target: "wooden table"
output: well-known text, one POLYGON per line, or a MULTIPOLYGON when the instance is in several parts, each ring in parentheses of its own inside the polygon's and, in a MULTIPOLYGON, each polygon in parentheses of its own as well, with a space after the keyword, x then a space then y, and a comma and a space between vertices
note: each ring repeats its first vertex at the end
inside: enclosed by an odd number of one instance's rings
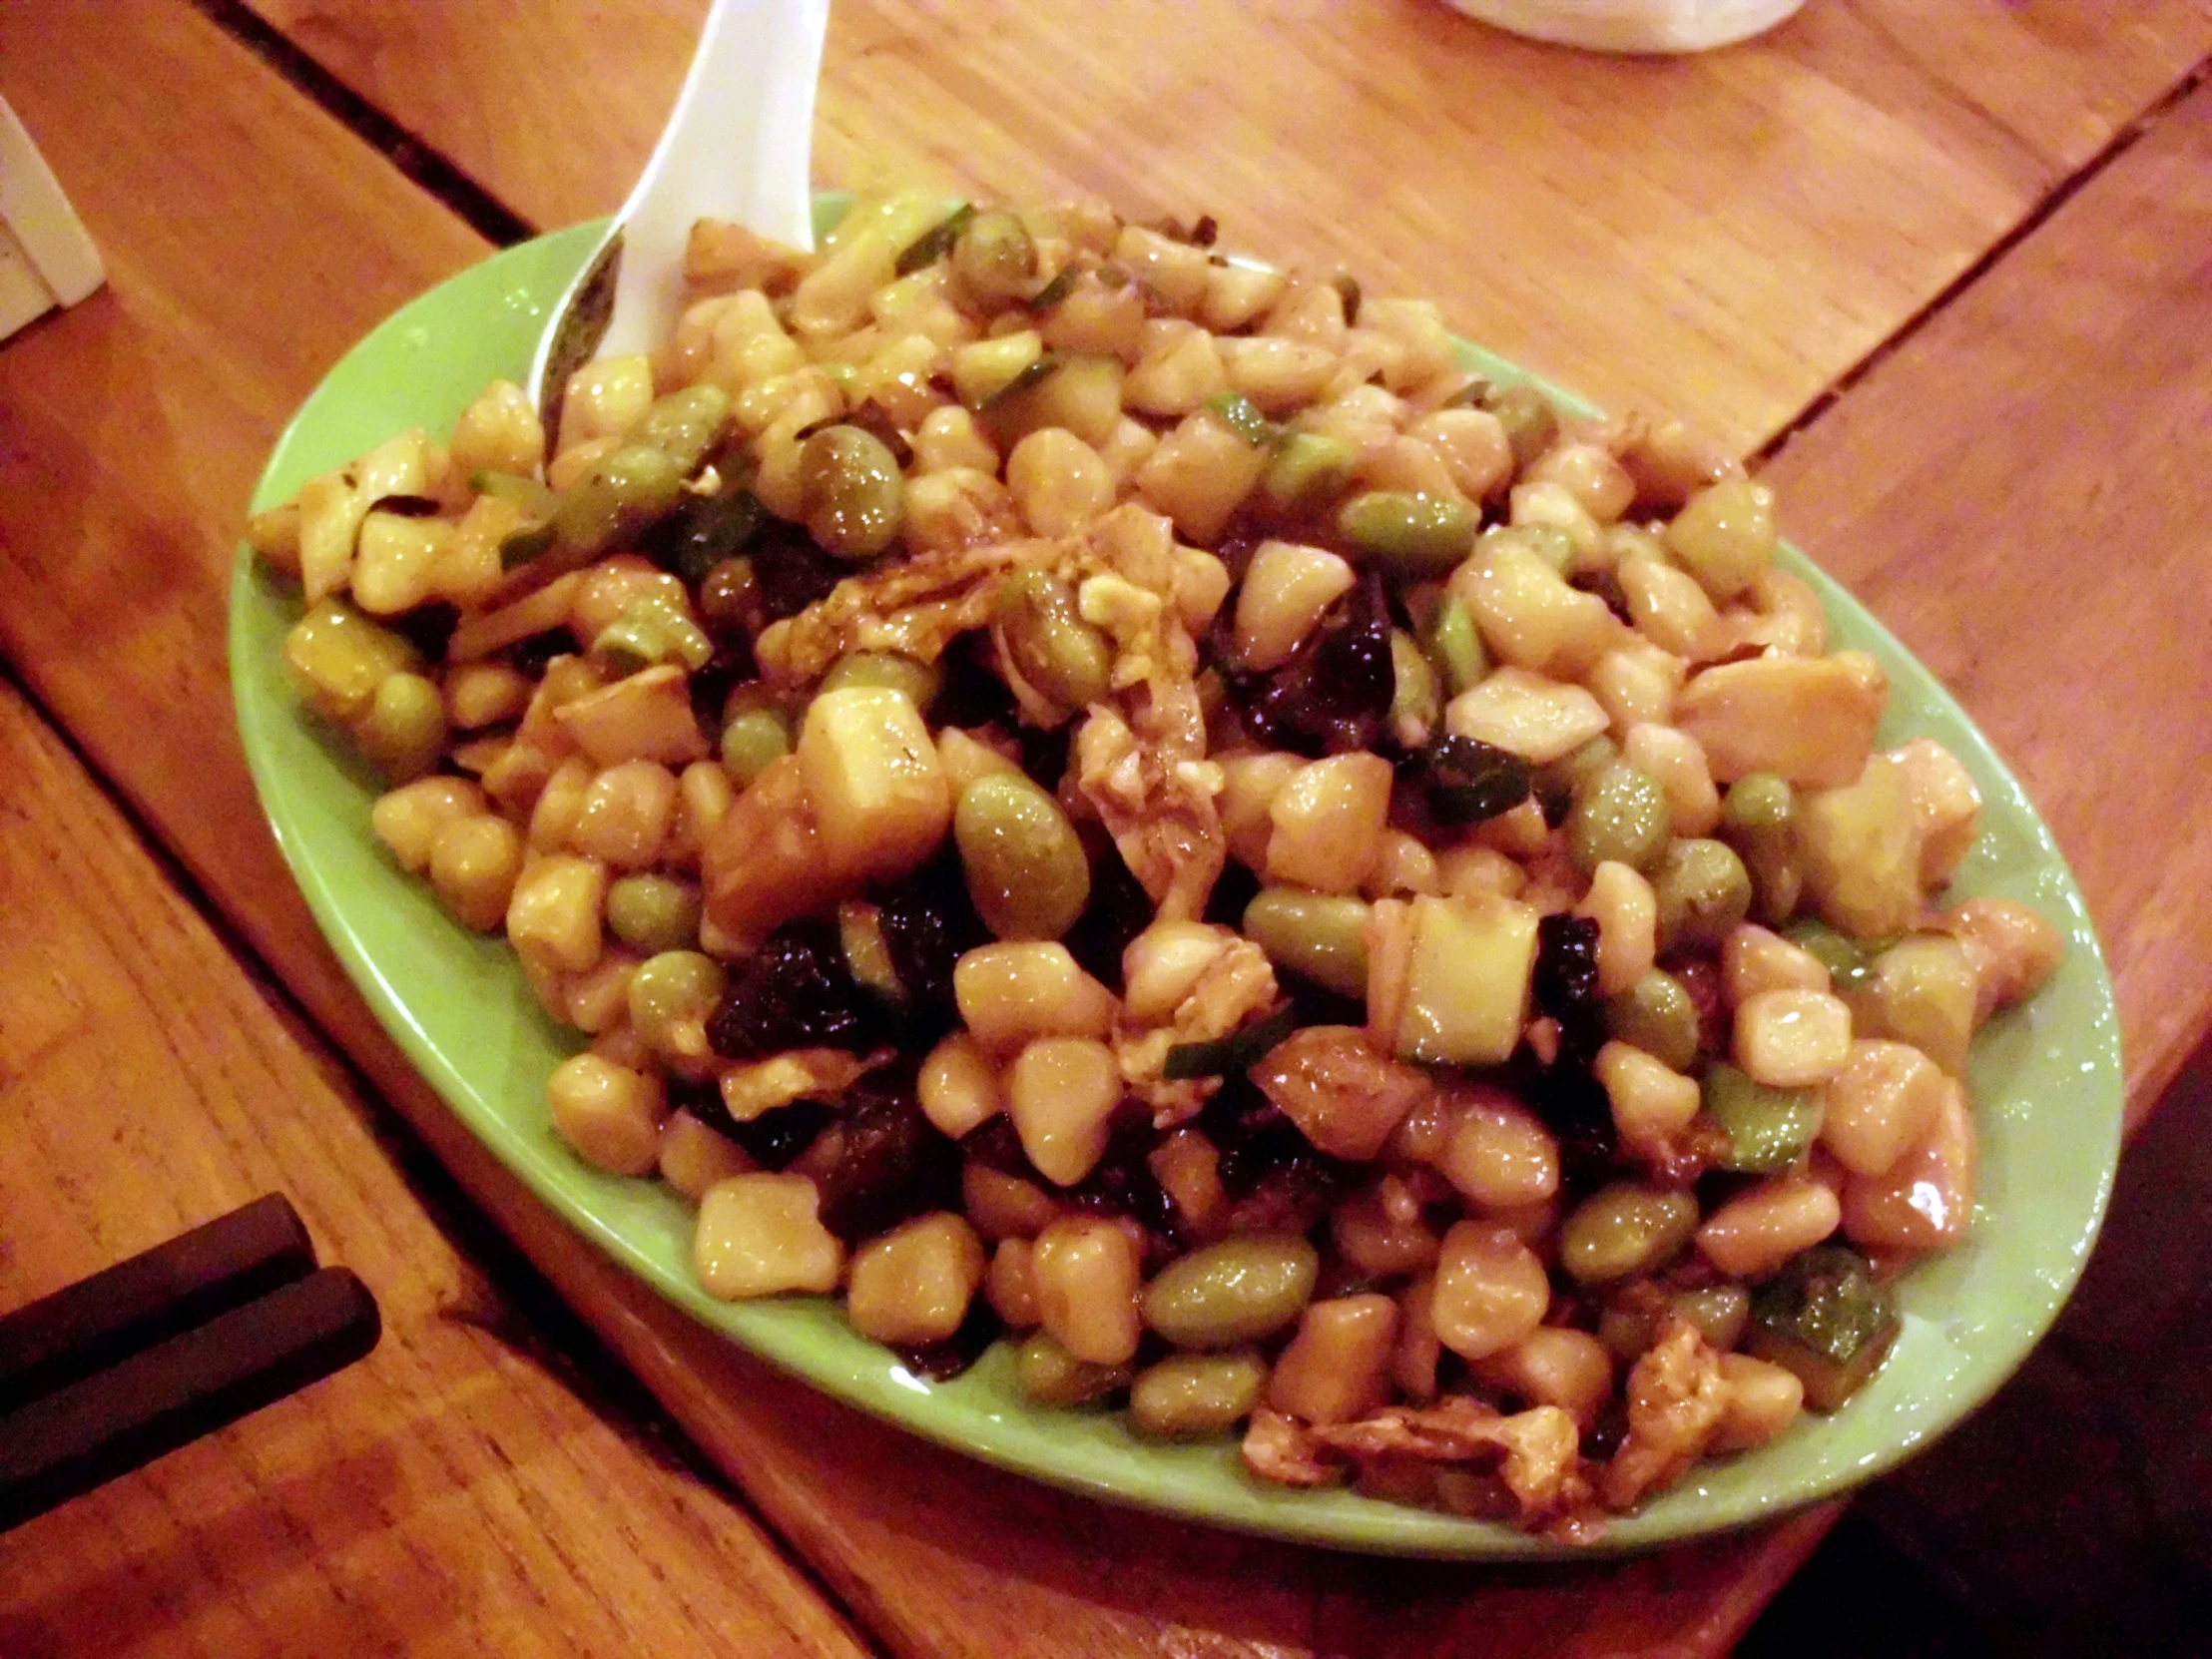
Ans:
MULTIPOLYGON (((109 260, 111 287, 0 348, 0 1308, 24 1301, 275 1186, 379 1296, 388 1336, 364 1366, 0 1539, 0 1654, 694 1652, 934 1655, 1720 1654, 1818 1540, 1834 1511, 1622 1565, 1511 1571, 1381 1562, 1273 1546, 1096 1506, 969 1465, 830 1403, 694 1330, 581 1246, 462 1133, 370 1018, 316 935, 260 819, 234 735, 224 673, 224 584, 250 483, 284 417, 345 345, 396 303, 510 239, 612 208, 645 154, 686 59, 700 1, 17 0, 0 10, 0 90, 36 136, 109 260)), ((1286 259, 1348 262, 1376 288, 1435 293, 1462 328, 1601 400, 1678 408, 1764 462, 1793 533, 1944 677, 2023 775, 2076 867, 2113 960, 2137 1119, 2212 1030, 2212 7, 2199 0, 1818 0, 1766 42, 1690 62, 1608 61, 1510 41, 1424 0, 837 3, 817 131, 824 185, 902 178, 1007 195, 1097 189, 1135 214, 1214 210, 1234 243, 1286 259)))

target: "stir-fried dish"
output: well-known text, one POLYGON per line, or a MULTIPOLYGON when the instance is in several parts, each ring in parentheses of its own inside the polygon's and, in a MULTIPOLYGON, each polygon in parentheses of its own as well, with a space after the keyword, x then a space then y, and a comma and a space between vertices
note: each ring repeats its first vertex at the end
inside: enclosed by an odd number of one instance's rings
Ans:
POLYGON ((1980 797, 1961 763, 1928 738, 1877 750, 1886 676, 1864 653, 1831 649, 1816 592, 1779 564, 1772 492, 1670 423, 1572 419, 1536 390, 1470 374, 1433 304, 1222 257, 1211 225, 1127 225, 1102 206, 959 209, 903 194, 860 203, 814 256, 702 222, 686 262, 695 296, 663 350, 579 369, 550 432, 517 386, 490 386, 442 441, 405 431, 251 524, 252 545, 304 589, 284 653, 305 701, 389 778, 372 829, 465 928, 504 932, 546 1011, 589 1039, 547 1082, 550 1123, 582 1160, 694 1202, 698 1280, 717 1298, 841 1293, 852 1326, 943 1378, 1004 1337, 1022 1389, 1051 1407, 1120 1406, 1144 1436, 1240 1436, 1257 1477, 1359 1490, 1579 1539, 1688 1471, 1844 1404, 1889 1349, 1895 1276, 1961 1237, 1971 1214, 1975 1126, 1961 1080, 1972 1033, 2052 967, 2058 934, 2017 903, 1939 896, 1974 841, 1980 797))

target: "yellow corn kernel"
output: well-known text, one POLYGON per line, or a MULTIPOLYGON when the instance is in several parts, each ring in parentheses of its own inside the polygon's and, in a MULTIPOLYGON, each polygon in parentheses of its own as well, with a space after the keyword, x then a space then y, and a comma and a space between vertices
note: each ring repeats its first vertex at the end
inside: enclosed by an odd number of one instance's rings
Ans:
POLYGON ((829 1292, 836 1287, 845 1260, 842 1245, 819 1221, 816 1183, 803 1174, 754 1172, 731 1176, 711 1186, 702 1198, 694 1235, 695 1268, 703 1290, 722 1300, 741 1300, 793 1292, 829 1292))
POLYGON ((864 1245, 852 1258, 847 1279, 846 1312, 855 1330, 872 1340, 894 1346, 918 1346, 948 1340, 960 1327, 987 1267, 982 1243, 965 1218, 941 1212, 915 1218, 864 1245))

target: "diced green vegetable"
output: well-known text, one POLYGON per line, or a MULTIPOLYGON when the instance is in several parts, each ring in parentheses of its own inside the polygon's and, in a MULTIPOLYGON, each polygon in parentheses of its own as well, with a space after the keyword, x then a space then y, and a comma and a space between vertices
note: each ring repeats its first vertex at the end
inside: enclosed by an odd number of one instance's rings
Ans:
POLYGON ((1209 399, 1206 406, 1215 417, 1255 448, 1266 447, 1274 442, 1279 430, 1245 395, 1232 391, 1224 391, 1209 399))
POLYGON ((469 485, 476 493, 515 501, 532 519, 543 520, 550 518, 559 501, 559 495, 539 480, 518 474, 479 468, 470 474, 469 485))
POLYGON ((1760 1084, 1729 1063, 1715 1062, 1707 1068, 1702 1084, 1704 1110, 1728 1138, 1730 1150, 1723 1167, 1745 1173, 1766 1173, 1788 1168, 1806 1155, 1817 1138, 1823 1117, 1823 1103, 1818 1091, 1776 1088, 1760 1084))
POLYGON ((1352 497, 1339 511, 1336 528, 1343 539, 1361 556, 1383 562, 1404 578, 1440 577, 1449 573, 1472 550, 1478 523, 1475 513, 1463 501, 1408 491, 1375 490, 1352 497))
POLYGON ((1437 600, 1422 629, 1421 644, 1440 680, 1445 699, 1456 697, 1481 681, 1489 671, 1489 662, 1471 613, 1462 601, 1447 592, 1437 600))
POLYGON ((1242 919, 1242 931, 1279 967, 1295 971, 1342 995, 1364 999, 1367 990, 1368 964, 1365 934, 1372 906, 1358 897, 1310 892, 1296 887, 1265 888, 1250 901, 1242 919))
POLYGON ((1835 1410, 1875 1373, 1902 1326, 1889 1291, 1878 1280, 1866 1259, 1847 1247, 1824 1244, 1802 1254, 1756 1293, 1744 1347, 1755 1357, 1787 1367, 1805 1382, 1807 1406, 1823 1412, 1835 1410))
POLYGON ((1289 517, 1318 509, 1348 486, 1357 460, 1351 448, 1339 439, 1323 434, 1291 431, 1282 436, 1259 485, 1262 499, 1275 512, 1289 517))

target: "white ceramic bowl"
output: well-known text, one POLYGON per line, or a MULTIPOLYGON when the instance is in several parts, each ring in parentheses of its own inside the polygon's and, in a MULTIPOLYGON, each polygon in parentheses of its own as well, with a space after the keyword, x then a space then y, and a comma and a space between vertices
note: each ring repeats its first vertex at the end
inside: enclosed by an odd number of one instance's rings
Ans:
POLYGON ((1615 53, 1687 53, 1733 44, 1773 27, 1798 11, 1805 0, 1448 0, 1460 12, 1502 29, 1557 44, 1615 53))

